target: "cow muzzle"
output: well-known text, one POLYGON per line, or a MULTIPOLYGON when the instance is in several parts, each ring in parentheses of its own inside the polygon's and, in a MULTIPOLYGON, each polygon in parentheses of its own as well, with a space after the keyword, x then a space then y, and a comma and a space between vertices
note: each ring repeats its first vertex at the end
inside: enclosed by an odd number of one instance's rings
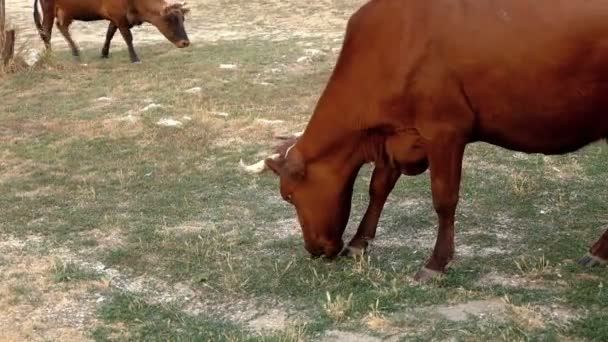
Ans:
POLYGON ((336 243, 330 243, 326 242, 322 243, 317 243, 305 242, 305 249, 314 257, 319 257, 323 256, 329 259, 333 259, 337 257, 342 250, 344 245, 343 241, 340 240, 336 243))
POLYGON ((189 40, 181 40, 175 43, 175 45, 179 48, 185 48, 189 46, 190 44, 189 40))

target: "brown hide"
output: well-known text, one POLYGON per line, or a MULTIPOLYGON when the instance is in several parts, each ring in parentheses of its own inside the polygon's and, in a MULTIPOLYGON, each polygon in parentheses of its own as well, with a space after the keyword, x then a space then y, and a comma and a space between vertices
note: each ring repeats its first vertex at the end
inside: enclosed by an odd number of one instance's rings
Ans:
MULTIPOLYGON (((608 135, 608 2, 603 0, 433 0, 373 0, 351 17, 339 59, 303 135, 284 159, 270 166, 280 175, 281 195, 293 203, 302 226, 306 247, 312 254, 333 257, 342 246, 342 235, 349 216, 353 181, 364 162, 374 161, 386 170, 377 183, 391 189, 397 179, 389 170, 398 170, 406 174, 417 174, 429 167, 434 207, 438 215, 439 229, 436 246, 426 268, 433 271, 443 271, 454 254, 454 215, 458 199, 463 152, 468 143, 482 141, 514 150, 532 153, 557 154, 571 152, 608 135)), ((608 246, 602 245, 593 256, 603 260, 608 259, 608 246)))

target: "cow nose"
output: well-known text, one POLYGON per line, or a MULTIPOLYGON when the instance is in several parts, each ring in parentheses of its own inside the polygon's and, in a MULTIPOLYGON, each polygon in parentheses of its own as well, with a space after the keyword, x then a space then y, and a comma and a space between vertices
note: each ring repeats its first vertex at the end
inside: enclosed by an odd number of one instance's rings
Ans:
POLYGON ((342 250, 343 246, 343 242, 341 240, 334 243, 327 243, 329 242, 321 243, 314 243, 306 242, 305 245, 306 250, 314 257, 318 257, 323 256, 327 257, 329 259, 334 259, 342 250))
POLYGON ((323 248, 319 246, 312 244, 309 242, 305 242, 305 249, 314 257, 319 257, 323 255, 323 248))
POLYGON ((187 40, 183 40, 179 41, 177 45, 178 45, 179 48, 184 48, 189 46, 190 44, 191 43, 187 40))

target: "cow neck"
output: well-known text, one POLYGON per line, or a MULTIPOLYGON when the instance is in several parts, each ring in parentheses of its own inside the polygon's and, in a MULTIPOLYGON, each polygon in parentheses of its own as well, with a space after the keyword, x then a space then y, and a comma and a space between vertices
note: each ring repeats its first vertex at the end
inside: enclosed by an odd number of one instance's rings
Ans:
POLYGON ((305 162, 313 162, 324 157, 329 153, 334 153, 338 149, 343 148, 349 148, 346 146, 340 146, 352 142, 357 135, 362 131, 353 124, 357 121, 349 118, 344 115, 339 115, 340 111, 315 111, 306 129, 294 147, 303 155, 305 162))
POLYGON ((360 89, 357 82, 353 82, 349 68, 345 67, 344 55, 341 55, 327 85, 322 94, 316 106, 312 116, 302 136, 295 146, 307 162, 314 162, 329 153, 335 153, 337 148, 348 147, 343 145, 349 143, 364 129, 362 119, 362 107, 360 89))

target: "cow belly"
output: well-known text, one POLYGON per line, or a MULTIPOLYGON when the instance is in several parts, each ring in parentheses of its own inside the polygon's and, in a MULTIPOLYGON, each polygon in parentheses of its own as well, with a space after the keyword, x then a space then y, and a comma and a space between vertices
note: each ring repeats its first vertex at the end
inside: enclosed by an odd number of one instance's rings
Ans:
POLYGON ((575 151, 597 140, 608 137, 608 107, 604 111, 591 114, 583 113, 576 113, 556 115, 549 117, 542 115, 515 115, 485 123, 481 122, 477 132, 477 140, 482 141, 513 150, 530 153, 555 154, 562 154, 575 151))
POLYGON ((87 13, 89 14, 79 15, 80 16, 73 18, 76 20, 88 22, 89 21, 94 21, 106 19, 104 18, 98 14, 97 14, 87 13))
POLYGON ((549 54, 555 64, 547 63, 512 64, 506 66, 499 64, 493 68, 495 72, 491 72, 473 82, 468 83, 470 87, 466 91, 477 117, 476 128, 478 139, 510 149, 532 153, 559 154, 571 152, 608 135, 608 70, 600 60, 608 58, 608 44, 600 48, 592 49, 589 58, 564 58, 563 54, 555 53, 549 54))
POLYGON ((57 0, 55 4, 56 7, 57 17, 62 18, 81 21, 93 21, 107 19, 102 10, 101 3, 96 1, 68 0, 57 0))

